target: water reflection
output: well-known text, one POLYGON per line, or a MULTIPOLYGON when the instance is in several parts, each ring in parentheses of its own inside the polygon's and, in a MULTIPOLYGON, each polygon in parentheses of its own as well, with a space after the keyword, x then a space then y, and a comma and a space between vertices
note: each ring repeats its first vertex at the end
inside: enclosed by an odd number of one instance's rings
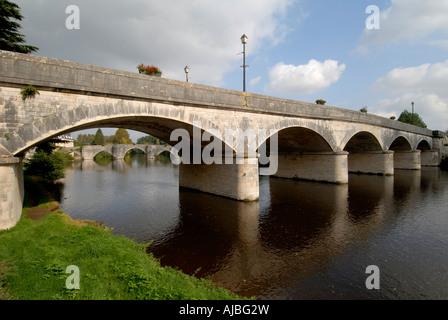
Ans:
POLYGON ((235 248, 240 245, 247 245, 257 241, 258 202, 248 203, 230 200, 182 188, 179 193, 179 220, 176 227, 162 238, 158 238, 149 249, 160 259, 163 265, 174 265, 180 268, 185 272, 190 274, 195 273, 198 277, 206 276, 223 268, 228 257, 233 255, 235 248))
MULTIPOLYGON (((245 203, 185 189, 179 189, 177 167, 170 164, 143 160, 121 160, 102 166, 84 161, 67 175, 65 193, 66 197, 61 206, 75 218, 88 218, 104 221, 115 227, 115 232, 125 234, 140 241, 154 241, 148 249, 166 265, 177 267, 189 274, 209 278, 218 284, 240 294, 272 299, 399 298, 404 296, 419 297, 414 287, 410 288, 401 285, 413 281, 410 277, 418 273, 443 281, 447 280, 447 272, 430 273, 409 267, 411 251, 413 264, 423 268, 419 261, 447 263, 448 238, 444 235, 448 224, 448 213, 445 205, 448 198, 448 175, 435 168, 430 168, 419 171, 397 171, 394 177, 351 175, 349 185, 336 185, 260 177, 260 202, 245 203), (370 291, 365 288, 365 267, 371 264, 379 264, 385 279, 381 291, 370 291), (402 273, 404 265, 411 269, 410 275, 402 273), (430 224, 430 220, 439 222, 437 226, 430 224), (86 197, 91 208, 85 207, 86 197)), ((435 295, 448 297, 445 287, 421 279, 419 285, 424 288, 425 297, 435 295)))

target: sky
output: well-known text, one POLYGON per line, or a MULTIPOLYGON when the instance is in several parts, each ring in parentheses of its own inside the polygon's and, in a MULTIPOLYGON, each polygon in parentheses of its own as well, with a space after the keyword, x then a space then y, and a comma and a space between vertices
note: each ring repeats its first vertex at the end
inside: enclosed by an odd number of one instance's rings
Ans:
MULTIPOLYGON (((234 90, 243 90, 242 54, 243 48, 240 38, 244 33, 249 38, 246 47, 246 88, 247 92, 315 103, 317 99, 327 100, 326 105, 354 110, 367 107, 369 113, 386 117, 399 116, 402 111, 410 110, 414 101, 414 111, 419 114, 431 130, 448 130, 448 0, 419 1, 415 0, 155 0, 129 0, 125 1, 107 0, 12 0, 20 6, 23 17, 21 32, 26 36, 27 43, 39 47, 38 55, 135 72, 138 64, 155 65, 161 69, 165 78, 185 81, 184 66, 189 66, 189 81, 234 90)), ((139 134, 130 131, 134 143, 139 134)), ((104 134, 113 134, 115 130, 111 131, 103 130, 104 134)))

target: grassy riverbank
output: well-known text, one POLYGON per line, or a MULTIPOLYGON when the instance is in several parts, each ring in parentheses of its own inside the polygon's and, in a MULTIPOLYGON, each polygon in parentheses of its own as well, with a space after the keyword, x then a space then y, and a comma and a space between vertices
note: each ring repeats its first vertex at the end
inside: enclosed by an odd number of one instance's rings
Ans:
POLYGON ((145 252, 146 245, 137 243, 128 238, 114 234, 94 222, 88 221, 74 220, 62 212, 57 210, 57 202, 51 202, 31 208, 24 208, 21 219, 16 226, 9 230, 0 231, 0 299, 27 300, 77 299, 84 300, 122 299, 126 300, 155 299, 203 299, 212 300, 241 298, 223 289, 218 288, 208 280, 194 278, 171 268, 161 267, 157 259, 145 252), (66 268, 72 265, 78 266, 80 273, 80 289, 66 289, 66 280, 71 274, 66 272, 66 268))

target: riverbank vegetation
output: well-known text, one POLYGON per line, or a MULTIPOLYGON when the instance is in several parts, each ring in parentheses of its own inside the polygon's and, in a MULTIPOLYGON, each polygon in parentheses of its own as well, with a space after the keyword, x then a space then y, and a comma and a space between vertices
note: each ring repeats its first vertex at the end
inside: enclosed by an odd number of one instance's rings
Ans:
POLYGON ((64 169, 68 164, 69 162, 75 160, 72 156, 59 150, 50 142, 44 142, 38 146, 30 159, 24 163, 24 171, 27 176, 34 176, 40 178, 43 183, 52 183, 55 181, 64 177, 64 169))
POLYGON ((101 129, 97 129, 96 134, 79 134, 77 138, 74 142, 74 146, 95 145, 121 144, 134 144, 127 130, 122 128, 118 128, 113 136, 104 135, 101 129))
MULTIPOLYGON (((218 288, 209 280, 194 278, 170 267, 161 267, 159 261, 146 251, 148 244, 141 244, 123 236, 116 235, 96 222, 83 220, 74 220, 68 215, 58 210, 58 202, 41 203, 34 207, 25 207, 20 220, 17 225, 9 230, 0 231, 0 299, 25 300, 50 300, 54 299, 71 300, 97 300, 110 299, 114 300, 167 299, 239 299, 240 297, 222 288, 218 288), (68 266, 78 266, 80 274, 80 289, 68 289, 66 283, 71 274, 66 272, 68 266)), ((49 200, 50 194, 47 194, 45 201, 49 200)))

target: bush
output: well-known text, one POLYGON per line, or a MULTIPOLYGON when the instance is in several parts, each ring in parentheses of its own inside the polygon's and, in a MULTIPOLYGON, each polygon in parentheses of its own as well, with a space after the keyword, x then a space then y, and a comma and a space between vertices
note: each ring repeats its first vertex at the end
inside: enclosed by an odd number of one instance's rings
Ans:
POLYGON ((36 176, 40 178, 44 181, 50 183, 55 181, 64 177, 64 168, 68 163, 70 156, 59 151, 56 151, 52 153, 48 153, 43 150, 37 150, 29 162, 24 165, 25 173, 30 176, 36 176))
POLYGON ((23 102, 24 101, 29 98, 29 99, 34 98, 36 94, 40 94, 34 86, 30 85, 29 86, 22 88, 21 92, 22 98, 23 102))

